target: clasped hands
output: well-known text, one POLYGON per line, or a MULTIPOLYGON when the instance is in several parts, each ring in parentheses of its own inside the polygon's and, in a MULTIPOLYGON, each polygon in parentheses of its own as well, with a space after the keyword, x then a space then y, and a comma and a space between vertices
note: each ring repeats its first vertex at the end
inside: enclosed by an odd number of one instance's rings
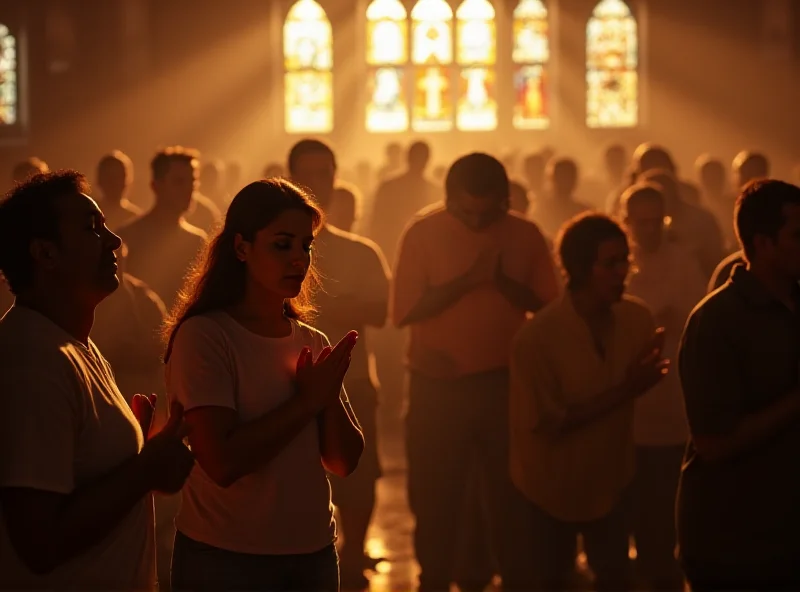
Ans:
POLYGON ((331 404, 338 402, 343 381, 350 364, 352 351, 358 341, 358 335, 357 331, 351 331, 340 340, 335 347, 325 346, 315 359, 310 348, 304 347, 298 358, 296 372, 298 395, 308 407, 312 413, 319 413, 331 404))

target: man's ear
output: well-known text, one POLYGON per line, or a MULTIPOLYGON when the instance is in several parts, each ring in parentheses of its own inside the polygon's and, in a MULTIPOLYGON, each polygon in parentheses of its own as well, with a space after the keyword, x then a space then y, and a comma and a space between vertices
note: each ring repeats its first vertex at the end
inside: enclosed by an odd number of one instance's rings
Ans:
POLYGON ((47 269, 51 269, 55 266, 57 258, 57 250, 53 242, 42 239, 35 239, 31 242, 29 252, 35 263, 47 269))
POLYGON ((237 259, 243 262, 246 261, 249 251, 250 247, 250 243, 243 238, 242 235, 237 233, 234 238, 234 249, 237 259))

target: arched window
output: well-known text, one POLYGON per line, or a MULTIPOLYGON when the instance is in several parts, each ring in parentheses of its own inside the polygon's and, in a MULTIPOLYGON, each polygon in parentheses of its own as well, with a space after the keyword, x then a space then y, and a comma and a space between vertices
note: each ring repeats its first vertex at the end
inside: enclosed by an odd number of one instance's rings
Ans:
POLYGON ((459 88, 456 113, 456 124, 458 129, 467 131, 494 130, 497 126, 497 102, 495 94, 496 36, 495 11, 489 0, 464 0, 456 11, 457 31, 456 60, 459 67, 459 88))
POLYGON ((409 113, 406 92, 405 68, 408 60, 408 36, 407 13, 400 0, 373 0, 369 6, 366 13, 367 27, 367 63, 369 68, 368 81, 368 98, 366 116, 366 129, 370 132, 398 132, 407 131, 409 124, 409 113))
POLYGON ((327 133, 333 130, 333 84, 332 80, 333 52, 332 27, 323 9, 315 0, 298 0, 289 11, 284 24, 283 38, 285 73, 285 130, 290 133, 327 133))
POLYGON ((416 131, 447 131, 453 128, 453 110, 451 70, 453 61, 453 12, 446 0, 419 0, 411 11, 412 41, 413 89, 412 128, 416 131))
POLYGON ((515 99, 513 115, 513 127, 523 130, 547 128, 550 124, 548 65, 550 59, 548 13, 542 0, 521 0, 513 12, 513 48, 512 59, 514 66, 514 83, 515 99))
POLYGON ((638 49, 637 24, 624 0, 601 0, 595 8, 587 26, 586 50, 587 54, 586 90, 587 94, 586 113, 588 127, 595 128, 635 127, 638 122, 638 49))
POLYGON ((16 39, 10 32, 7 26, 0 24, 0 125, 12 125, 18 122, 19 91, 18 84, 18 69, 16 39))

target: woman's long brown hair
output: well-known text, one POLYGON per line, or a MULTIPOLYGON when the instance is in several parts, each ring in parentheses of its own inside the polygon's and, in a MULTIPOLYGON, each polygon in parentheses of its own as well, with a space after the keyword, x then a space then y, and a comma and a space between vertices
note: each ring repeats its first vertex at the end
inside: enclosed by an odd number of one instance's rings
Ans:
MULTIPOLYGON (((164 335, 166 342, 165 363, 169 359, 176 334, 182 324, 191 317, 232 306, 244 297, 246 285, 246 271, 244 263, 237 258, 233 241, 238 233, 245 241, 254 241, 256 233, 266 227, 286 210, 299 210, 307 212, 312 218, 314 235, 323 226, 323 213, 307 193, 287 180, 275 178, 254 182, 243 188, 232 200, 226 214, 224 226, 209 241, 186 278, 183 289, 164 326, 164 335)), ((314 311, 311 297, 318 284, 318 278, 313 261, 298 297, 285 301, 284 310, 287 317, 307 321, 314 311)))

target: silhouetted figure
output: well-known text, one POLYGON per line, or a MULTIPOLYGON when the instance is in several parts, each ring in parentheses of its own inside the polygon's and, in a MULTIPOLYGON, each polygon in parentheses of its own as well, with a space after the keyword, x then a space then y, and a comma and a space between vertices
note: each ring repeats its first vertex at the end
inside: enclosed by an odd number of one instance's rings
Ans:
POLYGON ((794 469, 800 456, 800 385, 798 381, 798 352, 800 348, 800 287, 800 188, 778 181, 757 179, 746 186, 736 203, 736 227, 747 263, 736 267, 729 282, 705 299, 693 312, 684 331, 679 356, 679 369, 691 434, 684 461, 677 502, 677 523, 681 560, 689 583, 694 590, 800 590, 797 558, 800 554, 800 507, 800 476, 794 469))
POLYGON ((0 537, 4 548, 0 555, 0 589, 156 590, 153 491, 178 492, 194 464, 190 451, 183 445, 182 409, 178 406, 170 423, 158 434, 149 438, 155 398, 136 395, 132 410, 119 391, 108 363, 90 338, 96 306, 119 287, 114 251, 120 247, 120 239, 108 230, 99 207, 88 195, 90 190, 83 176, 73 170, 37 175, 13 189, 0 206, 0 268, 16 297, 16 305, 0 320, 0 387, 5 407, 0 417, 0 537))
MULTIPOLYGON (((634 439, 636 446, 636 472, 633 487, 633 533, 636 540, 636 565, 641 587, 649 590, 682 592, 683 577, 675 558, 676 538, 674 520, 674 505, 683 455, 689 431, 677 372, 670 372, 665 379, 636 401, 634 420, 634 439)), ((706 279, 698 264, 682 245, 668 240, 665 225, 666 208, 663 194, 655 185, 634 185, 623 194, 622 209, 625 224, 633 240, 632 249, 634 269, 628 282, 628 293, 641 298, 654 314, 656 323, 665 330, 663 356, 672 360, 676 355, 682 329, 692 309, 705 295, 706 279)))
POLYGON ((308 195, 288 181, 273 179, 248 184, 231 200, 224 226, 209 244, 188 282, 169 325, 166 378, 169 397, 185 405, 190 443, 200 467, 191 474, 182 492, 172 566, 173 590, 307 590, 335 592, 340 588, 335 543, 336 527, 327 472, 344 478, 355 470, 365 443, 342 384, 358 334, 350 331, 333 350, 324 335, 300 320, 311 312, 310 283, 314 281, 311 248, 323 217, 308 195))
POLYGON ((221 210, 225 208, 229 199, 224 183, 225 179, 225 165, 223 161, 219 160, 211 160, 202 164, 199 175, 199 186, 201 194, 211 200, 216 208, 215 215, 218 223, 221 216, 221 210))
POLYGON ((128 199, 130 188, 133 181, 133 165, 129 157, 124 153, 118 150, 114 150, 100 159, 97 169, 97 184, 99 191, 99 201, 106 219, 106 224, 113 232, 142 214, 142 210, 128 199))
POLYGON ((734 159, 732 163, 733 180, 736 190, 741 192, 750 181, 768 178, 770 174, 770 165, 766 156, 758 152, 742 151, 734 159))
POLYGON ((37 157, 30 157, 15 165, 12 170, 12 182, 17 183, 22 183, 26 181, 36 174, 49 172, 49 168, 46 162, 37 157))
POLYGON ((723 234, 725 251, 729 252, 735 248, 736 242, 733 220, 733 213, 736 195, 730 192, 729 187, 727 169, 721 161, 706 154, 697 159, 696 166, 702 198, 701 203, 706 208, 715 216, 723 234))
POLYGON ((263 173, 263 177, 267 179, 272 178, 280 178, 286 175, 284 167, 282 164, 275 162, 269 162, 264 168, 263 173))
POLYGON ((508 473, 508 361, 513 335, 522 324, 528 311, 535 312, 558 295, 558 283, 546 242, 535 224, 509 212, 509 181, 501 163, 489 155, 477 153, 458 158, 448 173, 446 183, 446 205, 426 209, 408 226, 400 245, 393 289, 392 320, 396 326, 411 328, 407 360, 409 374, 406 424, 409 502, 416 519, 414 542, 421 570, 420 591, 447 590, 454 575, 454 562, 467 483, 476 468, 483 474, 482 496, 489 511, 489 533, 507 590, 530 590, 530 549, 525 543, 528 533, 519 530, 518 510, 522 501, 511 485, 508 473))
MULTIPOLYGON (((677 168, 671 154, 664 147, 648 142, 638 146, 632 157, 632 178, 629 184, 633 184, 637 178, 642 176, 651 171, 658 170, 663 170, 672 174, 676 181, 679 195, 682 201, 690 205, 697 206, 702 202, 699 189, 691 183, 681 180, 678 174, 677 168)), ((611 216, 616 216, 619 212, 619 208, 621 196, 627 186, 622 186, 617 194, 609 197, 607 210, 611 216)))
POLYGON ((233 160, 226 161, 224 180, 224 185, 226 189, 226 193, 231 196, 236 194, 242 187, 242 168, 240 162, 233 160))
MULTIPOLYGON (((357 469, 346 479, 334 479, 332 483, 333 499, 341 513, 344 542, 340 560, 342 585, 344 589, 360 590, 369 585, 363 571, 372 566, 365 555, 365 541, 375 504, 375 484, 381 473, 377 444, 378 381, 366 329, 383 327, 386 323, 389 295, 389 267, 379 248, 373 242, 327 224, 320 229, 315 241, 314 254, 322 280, 322 288, 315 299, 320 313, 317 319, 318 327, 335 342, 352 330, 358 331, 360 344, 353 351, 352 360, 345 384, 352 405, 359 419, 365 440, 364 453, 357 469)), ((290 151, 287 167, 293 181, 310 189, 321 207, 326 212, 332 204, 336 166, 335 155, 329 146, 316 140, 301 140, 290 151)))
POLYGON ((546 179, 546 169, 548 162, 541 153, 533 153, 524 158, 523 165, 523 173, 528 187, 533 196, 534 205, 539 201, 547 198, 545 185, 546 179))
MULTIPOLYGON (((186 221, 208 234, 215 230, 220 223, 222 218, 222 214, 220 208, 213 197, 206 194, 202 184, 202 179, 205 174, 207 182, 211 173, 207 170, 203 174, 203 168, 201 167, 197 175, 197 182, 193 192, 189 208, 185 214, 186 221)), ((210 190, 219 193, 218 185, 214 184, 210 190)), ((199 153, 195 152, 195 156, 199 159, 199 153)))
POLYGON ((120 235, 130 250, 127 263, 131 274, 141 279, 157 293, 170 311, 183 284, 183 278, 204 245, 206 234, 200 229, 188 223, 183 217, 191 205, 198 181, 198 164, 196 152, 180 147, 173 147, 157 152, 151 163, 152 180, 151 185, 156 202, 151 210, 119 230, 120 235))
POLYGON ((330 203, 326 210, 326 222, 329 224, 347 232, 353 232, 356 222, 360 221, 360 212, 362 199, 356 187, 347 183, 339 182, 333 191, 330 203))
POLYGON ((373 203, 372 216, 368 235, 379 245, 389 261, 393 263, 396 257, 397 245, 403 230, 417 212, 441 199, 441 190, 426 179, 425 174, 430 158, 430 147, 424 142, 415 142, 410 147, 407 154, 407 167, 405 172, 382 183, 377 190, 373 203))
POLYGON ((510 211, 516 212, 524 217, 527 216, 530 206, 529 192, 526 186, 520 182, 514 181, 510 181, 509 185, 510 193, 510 211))
POLYGON ((667 366, 661 355, 664 334, 657 331, 652 315, 642 302, 624 294, 630 254, 625 232, 612 220, 604 215, 587 213, 570 221, 559 234, 557 249, 567 282, 567 293, 539 312, 518 331, 511 354, 511 475, 514 483, 529 501, 528 512, 518 516, 536 541, 530 568, 537 580, 536 586, 527 588, 551 592, 570 589, 574 570, 577 534, 583 535, 583 546, 600 592, 631 590, 629 558, 629 491, 635 475, 635 451, 633 425, 635 400, 661 381, 667 366))
POLYGON ((386 145, 385 156, 385 162, 378 171, 378 182, 383 182, 400 173, 403 165, 403 148, 401 144, 397 142, 392 142, 386 145))
POLYGON ((579 174, 577 163, 573 160, 564 158, 551 161, 547 168, 547 177, 549 189, 548 198, 536 200, 533 217, 548 237, 554 238, 563 224, 575 216, 590 209, 588 205, 578 201, 574 195, 578 184, 579 174))
POLYGON ((658 185, 665 199, 666 213, 669 218, 669 237, 682 244, 696 259, 706 277, 710 277, 724 253, 722 234, 716 219, 710 212, 696 205, 687 202, 682 199, 677 181, 673 174, 665 170, 652 169, 640 176, 640 181, 658 185))
POLYGON ((626 148, 619 144, 613 144, 606 149, 603 160, 607 183, 610 188, 618 188, 626 181, 625 177, 628 164, 628 157, 626 148))

